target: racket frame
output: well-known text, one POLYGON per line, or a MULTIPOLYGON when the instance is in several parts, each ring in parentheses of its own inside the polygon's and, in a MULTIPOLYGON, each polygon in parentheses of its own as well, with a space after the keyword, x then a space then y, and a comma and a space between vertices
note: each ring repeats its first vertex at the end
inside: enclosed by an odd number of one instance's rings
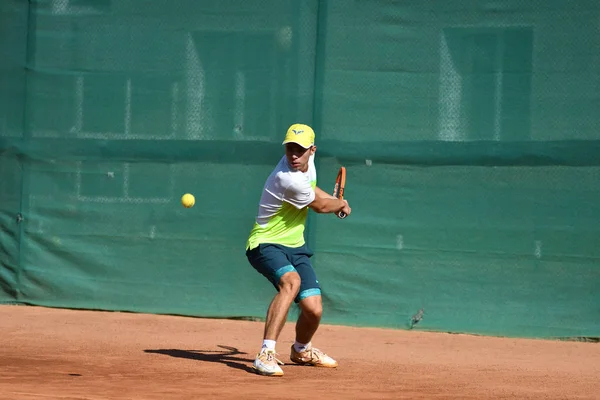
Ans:
MULTIPOLYGON (((343 201, 346 179, 346 169, 343 165, 339 170, 336 179, 333 192, 333 196, 343 201)), ((335 214, 341 219, 346 218, 347 214, 342 211, 335 214)))

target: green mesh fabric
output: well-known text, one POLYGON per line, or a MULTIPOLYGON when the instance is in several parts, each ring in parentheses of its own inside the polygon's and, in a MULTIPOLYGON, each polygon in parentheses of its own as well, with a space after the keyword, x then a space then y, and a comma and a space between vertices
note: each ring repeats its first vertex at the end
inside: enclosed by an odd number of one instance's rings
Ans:
POLYGON ((4 0, 0 6, 0 302, 211 317, 263 317, 274 290, 248 263, 243 252, 264 181, 282 154, 281 140, 288 126, 296 122, 311 124, 317 133, 319 186, 330 192, 340 164, 348 167, 346 194, 354 213, 342 222, 332 215, 309 214, 307 237, 324 295, 324 323, 515 336, 580 338, 600 336, 600 46, 600 4, 596 1, 497 1, 253 0, 4 0), (193 209, 182 208, 179 198, 188 191, 197 197, 193 209))

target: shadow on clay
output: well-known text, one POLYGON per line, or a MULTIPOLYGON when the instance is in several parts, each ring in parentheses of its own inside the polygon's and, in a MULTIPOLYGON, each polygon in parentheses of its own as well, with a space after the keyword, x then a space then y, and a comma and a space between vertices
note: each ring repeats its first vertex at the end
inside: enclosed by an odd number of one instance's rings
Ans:
POLYGON ((206 362, 214 362, 224 364, 231 368, 242 370, 253 374, 256 372, 247 364, 251 364, 255 360, 252 358, 240 357, 238 356, 248 354, 238 350, 237 348, 228 346, 219 345, 217 346, 224 350, 192 350, 170 349, 152 349, 144 350, 145 353, 160 354, 178 358, 188 359, 206 362))

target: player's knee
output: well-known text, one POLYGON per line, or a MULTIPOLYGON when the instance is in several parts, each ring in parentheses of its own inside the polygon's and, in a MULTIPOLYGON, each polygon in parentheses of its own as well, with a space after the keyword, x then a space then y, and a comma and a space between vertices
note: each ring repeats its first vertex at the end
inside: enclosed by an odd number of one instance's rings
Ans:
POLYGON ((301 280, 300 275, 296 272, 286 272, 281 278, 278 285, 281 293, 287 294, 291 296, 296 296, 300 288, 301 280))
POLYGON ((320 321, 322 316, 322 307, 317 307, 319 308, 311 308, 306 310, 305 313, 308 318, 314 321, 320 321))
POLYGON ((320 296, 314 296, 306 298, 302 301, 302 310, 305 316, 309 319, 317 322, 321 320, 322 315, 323 311, 322 303, 320 300, 320 296))

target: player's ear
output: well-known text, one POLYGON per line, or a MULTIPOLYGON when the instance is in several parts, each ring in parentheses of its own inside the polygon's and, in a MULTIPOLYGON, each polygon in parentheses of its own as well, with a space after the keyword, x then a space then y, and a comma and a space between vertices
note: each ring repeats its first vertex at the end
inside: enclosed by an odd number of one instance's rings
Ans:
POLYGON ((316 150, 317 147, 314 145, 313 145, 310 150, 311 150, 311 154, 315 154, 316 150))

